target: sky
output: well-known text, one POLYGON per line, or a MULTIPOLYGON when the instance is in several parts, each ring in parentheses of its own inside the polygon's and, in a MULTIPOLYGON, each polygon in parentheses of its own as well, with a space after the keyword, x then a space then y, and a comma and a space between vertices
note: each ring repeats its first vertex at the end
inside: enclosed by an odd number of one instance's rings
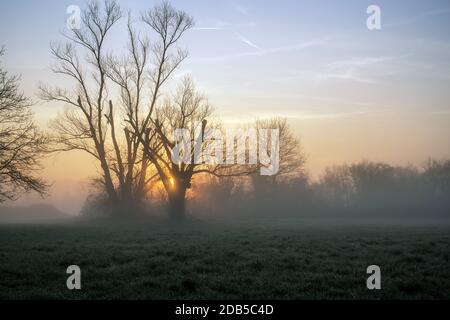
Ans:
MULTIPOLYGON (((388 162, 395 165, 421 165, 429 157, 441 158, 450 157, 450 1, 375 1, 354 0, 332 1, 265 0, 239 1, 174 0, 169 3, 194 17, 196 25, 181 42, 181 46, 189 51, 189 57, 175 76, 174 81, 189 73, 223 119, 230 123, 247 121, 276 115, 288 118, 295 132, 299 136, 308 159, 308 170, 317 178, 326 166, 365 159, 388 162), (369 30, 366 25, 368 5, 377 4, 381 10, 381 30, 369 30)), ((85 6, 85 1, 18 0, 0 2, 0 43, 8 49, 1 63, 8 71, 22 76, 22 89, 37 103, 33 107, 39 122, 43 127, 65 107, 41 102, 36 95, 38 83, 60 84, 65 82, 51 73, 50 68, 53 62, 49 47, 50 42, 63 40, 61 33, 66 27, 67 7, 71 5, 85 6)), ((86 192, 86 179, 95 175, 95 166, 87 156, 61 154, 47 160, 44 175, 56 185, 53 198, 61 208, 70 203, 76 208, 86 192)), ((126 41, 122 26, 125 20, 113 29, 107 45, 112 50, 124 49, 126 41)), ((131 0, 119 2, 135 16, 158 2, 149 0, 131 0)))

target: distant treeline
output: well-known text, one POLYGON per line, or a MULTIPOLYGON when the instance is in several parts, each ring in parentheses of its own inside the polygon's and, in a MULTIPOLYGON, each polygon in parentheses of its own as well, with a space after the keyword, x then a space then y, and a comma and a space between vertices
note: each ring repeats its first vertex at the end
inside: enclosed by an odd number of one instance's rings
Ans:
POLYGON ((331 216, 342 217, 346 216, 373 217, 421 217, 425 218, 450 217, 450 160, 430 160, 421 168, 411 166, 401 167, 378 162, 362 161, 358 163, 340 165, 327 168, 318 181, 313 182, 302 172, 290 175, 270 177, 256 175, 243 178, 211 178, 197 184, 189 203, 190 214, 225 215, 229 216, 244 215, 279 216, 331 216))

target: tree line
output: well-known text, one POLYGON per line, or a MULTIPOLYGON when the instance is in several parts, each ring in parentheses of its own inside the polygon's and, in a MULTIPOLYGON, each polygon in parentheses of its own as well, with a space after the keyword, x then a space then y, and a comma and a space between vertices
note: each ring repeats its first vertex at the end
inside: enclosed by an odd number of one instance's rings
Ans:
POLYGON ((282 174, 276 178, 251 175, 247 177, 219 180, 214 178, 208 179, 197 185, 191 203, 191 210, 196 214, 236 217, 237 216, 282 217, 331 217, 340 218, 344 217, 379 218, 448 218, 450 214, 450 160, 429 159, 421 166, 395 166, 382 162, 376 162, 365 160, 349 164, 336 165, 326 168, 318 179, 312 180, 304 170, 297 170, 297 174, 282 174))

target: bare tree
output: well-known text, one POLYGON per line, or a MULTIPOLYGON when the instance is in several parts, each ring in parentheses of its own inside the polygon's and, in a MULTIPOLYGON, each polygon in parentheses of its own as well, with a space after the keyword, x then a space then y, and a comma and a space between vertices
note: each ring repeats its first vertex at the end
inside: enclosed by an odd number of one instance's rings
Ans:
MULTIPOLYGON (((299 139, 292 131, 286 119, 280 118, 273 118, 265 120, 257 120, 254 127, 258 130, 265 129, 277 129, 279 133, 279 171, 273 175, 267 176, 263 176, 256 173, 251 176, 254 188, 256 193, 266 193, 272 191, 276 187, 277 183, 301 176, 304 174, 304 166, 306 161, 306 157, 303 152, 299 139)), ((268 141, 259 141, 259 144, 266 143, 275 143, 268 141)))
POLYGON ((135 125, 139 126, 142 117, 144 101, 148 55, 150 45, 148 40, 139 36, 132 26, 131 16, 129 14, 127 28, 129 40, 127 53, 119 58, 109 54, 105 61, 107 77, 119 88, 120 95, 119 100, 122 121, 116 124, 114 107, 112 102, 109 103, 109 111, 105 116, 110 127, 110 134, 112 143, 113 155, 111 161, 113 170, 118 181, 120 198, 124 206, 130 208, 134 204, 138 204, 143 200, 148 182, 147 175, 148 161, 143 155, 140 141, 132 128, 135 125), (120 133, 123 133, 123 147, 119 139, 120 133))
POLYGON ((52 127, 56 133, 55 140, 58 144, 57 150, 61 151, 82 150, 90 154, 98 160, 102 171, 104 186, 109 198, 112 203, 117 203, 118 197, 114 184, 110 163, 108 161, 107 131, 108 123, 104 115, 108 109, 106 81, 107 80, 104 50, 105 41, 111 28, 121 17, 121 10, 116 1, 105 1, 103 9, 97 2, 89 2, 82 15, 82 29, 72 29, 70 34, 65 35, 70 41, 65 44, 52 44, 51 49, 53 54, 57 61, 57 65, 53 67, 53 72, 71 78, 77 85, 71 90, 59 88, 49 88, 43 85, 40 86, 41 96, 44 100, 62 102, 71 106, 53 122, 52 127), (78 55, 77 48, 82 49, 87 61, 83 63, 78 55))
POLYGON ((327 167, 324 173, 320 179, 319 186, 321 192, 326 200, 330 202, 334 206, 340 206, 344 208, 349 208, 351 203, 352 198, 355 192, 352 178, 349 166, 345 164, 343 165, 336 165, 332 167, 327 167))
POLYGON ((185 204, 186 192, 191 186, 193 176, 208 170, 202 165, 197 164, 195 149, 202 146, 204 134, 207 124, 207 118, 211 116, 213 110, 205 98, 195 92, 195 88, 191 79, 186 78, 178 90, 173 99, 167 99, 164 105, 156 109, 156 113, 154 123, 154 130, 147 130, 145 153, 156 169, 160 179, 166 191, 169 203, 169 213, 172 218, 183 218, 185 211, 185 204), (176 163, 172 161, 172 153, 177 142, 173 134, 176 129, 188 129, 191 133, 190 139, 187 143, 191 144, 191 152, 185 156, 190 158, 190 163, 180 162, 176 163), (200 128, 202 136, 198 137, 195 134, 200 128), (157 134, 150 136, 150 132, 157 134))
POLYGON ((126 63, 120 68, 114 69, 114 65, 121 65, 113 61, 110 65, 113 71, 111 79, 122 88, 122 101, 126 111, 125 123, 132 129, 126 129, 127 144, 128 148, 132 147, 133 153, 128 152, 128 163, 131 171, 130 163, 136 161, 136 154, 140 150, 142 156, 140 173, 136 183, 138 196, 142 197, 146 184, 158 176, 159 172, 147 178, 147 167, 152 164, 144 151, 146 147, 156 137, 157 131, 152 129, 155 125, 153 117, 162 88, 174 72, 187 57, 186 51, 176 47, 177 43, 187 30, 193 27, 194 21, 188 14, 174 8, 166 1, 142 14, 141 19, 153 32, 157 36, 151 47, 146 40, 136 40, 136 35, 129 22, 128 27, 130 41, 131 65, 126 63), (148 71, 150 85, 149 90, 150 99, 148 108, 143 112, 141 105, 144 80, 141 74, 144 70, 148 51, 150 51, 154 67, 148 71), (134 96, 127 83, 130 74, 136 78, 132 81, 135 87, 134 96), (144 146, 141 150, 138 146, 144 146), (119 70, 123 70, 122 74, 119 70))
POLYGON ((147 131, 146 142, 144 150, 149 159, 154 165, 166 192, 169 203, 169 213, 171 218, 180 219, 185 217, 186 192, 192 185, 195 176, 204 174, 222 178, 244 176, 253 172, 255 168, 247 167, 242 165, 226 164, 222 161, 212 162, 205 158, 211 156, 223 159, 224 153, 222 148, 215 148, 216 142, 223 143, 223 140, 216 140, 209 134, 216 130, 223 133, 220 124, 213 121, 213 110, 206 99, 201 95, 197 93, 193 82, 189 77, 185 79, 172 99, 167 99, 164 105, 156 109, 156 112, 153 129, 147 131), (189 133, 189 137, 182 142, 173 133, 178 129, 186 129, 189 133), (172 158, 173 154, 180 156, 179 160, 172 158), (179 147, 184 144, 189 147, 185 148, 179 147), (150 132, 156 133, 150 137, 150 132))
MULTIPOLYGON (((0 67, 0 202, 17 199, 22 192, 34 191, 42 195, 44 195, 48 186, 43 180, 34 175, 41 167, 39 162, 47 150, 48 139, 40 132, 33 120, 33 116, 30 109, 31 101, 19 91, 19 77, 10 75, 0 67)), ((0 47, 0 56, 4 54, 4 49, 0 47)))
POLYGON ((156 35, 153 43, 134 30, 132 20, 129 14, 127 27, 128 37, 128 51, 123 55, 106 54, 104 47, 110 30, 123 15, 117 1, 105 1, 102 8, 97 2, 89 2, 82 16, 82 28, 65 36, 70 40, 67 44, 52 45, 52 52, 59 64, 53 69, 55 73, 70 77, 77 83, 76 87, 69 90, 41 86, 41 95, 44 100, 62 102, 72 106, 53 122, 52 127, 55 131, 58 144, 57 151, 83 150, 97 159, 102 171, 102 183, 112 205, 123 211, 131 205, 139 203, 144 197, 149 184, 156 176, 148 176, 150 163, 144 153, 143 147, 146 135, 153 123, 153 113, 161 94, 162 87, 188 54, 184 51, 176 48, 176 44, 187 29, 192 28, 193 20, 186 13, 176 10, 167 3, 163 3, 149 10, 142 15, 142 20, 156 35), (110 94, 118 87, 119 96, 115 100, 110 94), (79 49, 84 52, 85 61, 80 60, 79 49))

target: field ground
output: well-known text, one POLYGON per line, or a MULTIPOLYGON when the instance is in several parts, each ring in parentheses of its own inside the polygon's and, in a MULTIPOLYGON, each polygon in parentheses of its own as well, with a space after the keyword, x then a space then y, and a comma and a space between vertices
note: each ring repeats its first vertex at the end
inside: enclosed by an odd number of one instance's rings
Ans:
POLYGON ((77 222, 58 225, 0 225, 0 299, 359 299, 448 299, 450 295, 450 225, 446 223, 431 224, 413 223, 407 226, 396 223, 380 224, 361 222, 346 223, 342 222, 292 221, 275 222, 271 221, 233 225, 229 223, 193 221, 178 226, 165 222, 144 222, 136 226, 95 225, 77 222), (66 268, 71 264, 80 265, 82 272, 82 290, 69 291, 66 287, 66 268), (366 287, 366 268, 373 264, 381 266, 382 289, 370 291, 366 287))

